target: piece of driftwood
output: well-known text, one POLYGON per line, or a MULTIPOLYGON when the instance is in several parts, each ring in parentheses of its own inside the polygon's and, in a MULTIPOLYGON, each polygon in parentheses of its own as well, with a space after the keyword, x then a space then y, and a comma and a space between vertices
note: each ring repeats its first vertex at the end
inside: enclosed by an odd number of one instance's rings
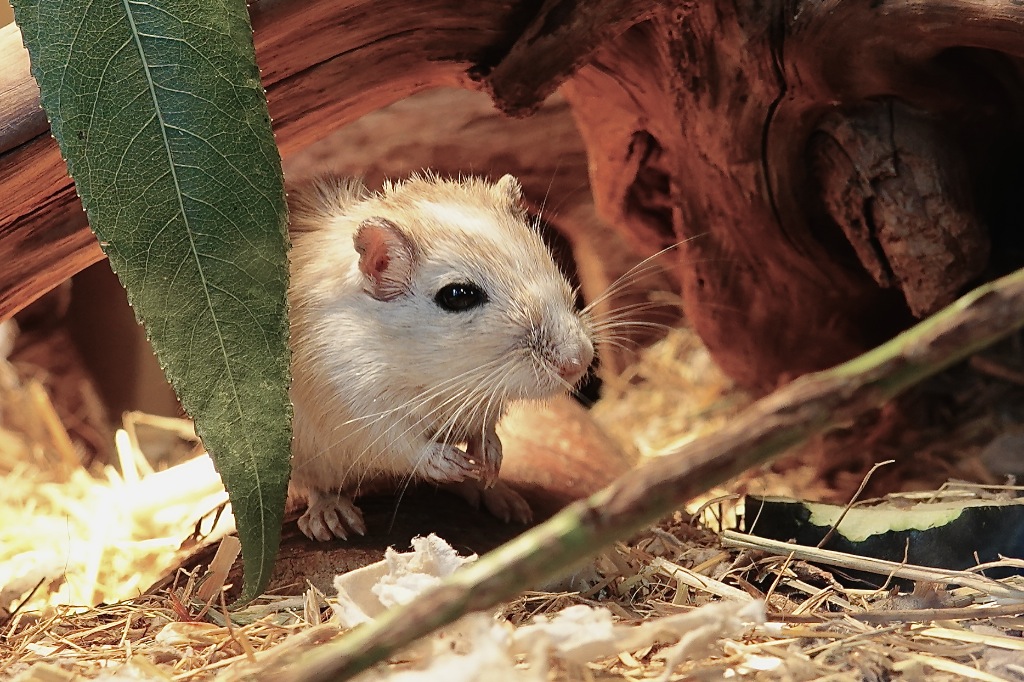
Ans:
MULTIPOLYGON (((763 388, 851 356, 943 305, 968 285, 1020 260, 1019 156, 1024 150, 1024 41, 1020 40, 1024 7, 1010 0, 890 0, 870 4, 845 0, 752 3, 606 0, 594 3, 526 2, 473 5, 435 0, 414 5, 396 0, 264 0, 251 5, 257 49, 281 151, 286 158, 343 124, 411 94, 440 85, 488 91, 500 109, 519 114, 533 111, 560 86, 585 140, 594 201, 602 218, 629 240, 640 256, 685 239, 672 269, 690 319, 723 368, 745 385, 763 388)), ((101 255, 90 237, 53 143, 35 109, 16 29, 0 30, 0 54, 13 55, 0 82, 0 258, 10 265, 0 277, 0 317, 6 316, 101 255)), ((616 250, 593 241, 588 247, 605 257, 616 250)), ((593 290, 588 269, 580 268, 585 289, 593 290)), ((577 250, 586 240, 570 238, 577 250)))

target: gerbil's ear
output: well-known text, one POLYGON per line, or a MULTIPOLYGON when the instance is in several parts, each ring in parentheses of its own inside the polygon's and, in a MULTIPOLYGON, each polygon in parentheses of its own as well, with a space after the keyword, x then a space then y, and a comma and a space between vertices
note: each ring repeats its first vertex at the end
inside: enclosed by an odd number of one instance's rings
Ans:
POLYGON ((511 205, 518 205, 522 200, 522 187, 519 181, 511 175, 507 174, 499 179, 494 185, 500 194, 510 200, 511 205))
POLYGON ((362 221, 354 235, 354 246, 360 256, 359 268, 365 278, 365 290, 374 298, 384 301, 392 300, 408 292, 411 286, 415 254, 414 246, 397 225, 383 217, 372 217, 362 221))

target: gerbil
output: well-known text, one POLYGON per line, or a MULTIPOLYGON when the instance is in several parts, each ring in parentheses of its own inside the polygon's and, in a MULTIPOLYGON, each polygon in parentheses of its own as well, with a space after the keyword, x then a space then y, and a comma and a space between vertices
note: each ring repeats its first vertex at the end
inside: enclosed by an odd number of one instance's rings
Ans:
POLYGON ((354 498, 374 481, 417 479, 453 485, 500 517, 529 521, 530 507, 513 491, 496 480, 503 453, 494 427, 511 400, 547 398, 574 386, 586 372, 595 352, 589 320, 574 309, 575 295, 522 209, 520 185, 509 175, 492 184, 480 179, 445 180, 429 174, 385 185, 381 192, 371 194, 358 181, 326 175, 290 192, 292 247, 290 301, 294 418, 293 465, 290 499, 305 499, 307 508, 298 524, 307 537, 324 540, 366 530, 354 498))

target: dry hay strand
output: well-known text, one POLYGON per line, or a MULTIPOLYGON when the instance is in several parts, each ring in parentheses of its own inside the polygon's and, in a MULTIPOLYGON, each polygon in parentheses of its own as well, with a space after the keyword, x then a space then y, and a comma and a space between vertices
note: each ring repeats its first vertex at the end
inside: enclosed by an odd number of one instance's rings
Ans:
POLYGON ((190 576, 187 585, 158 595, 146 595, 117 604, 100 606, 79 612, 65 607, 13 619, 2 635, 9 652, 0 662, 0 669, 20 680, 66 680, 104 677, 114 674, 123 679, 172 680, 213 679, 222 671, 234 668, 235 672, 270 661, 297 646, 309 646, 336 634, 339 628, 328 623, 311 623, 304 619, 302 599, 262 600, 271 605, 267 615, 242 625, 229 619, 223 603, 201 603, 194 599, 195 582, 190 576))
POLYGON ((707 350, 692 330, 681 328, 669 331, 665 338, 638 353, 637 360, 620 375, 607 378, 602 385, 602 398, 591 409, 594 418, 625 452, 635 453, 641 457, 653 457, 673 451, 703 434, 713 431, 751 402, 750 397, 736 387, 714 364, 707 350))
MULTIPOLYGON (((130 414, 115 441, 119 467, 98 464, 85 468, 78 451, 59 419, 46 391, 34 378, 24 379, 8 362, 0 358, 0 625, 15 609, 41 611, 73 604, 82 609, 139 595, 181 554, 183 539, 190 537, 198 519, 225 501, 223 488, 208 459, 197 459, 156 472, 138 446, 137 429, 153 420, 130 414)), ((156 420, 156 425, 185 452, 197 441, 191 424, 182 420, 156 420)))

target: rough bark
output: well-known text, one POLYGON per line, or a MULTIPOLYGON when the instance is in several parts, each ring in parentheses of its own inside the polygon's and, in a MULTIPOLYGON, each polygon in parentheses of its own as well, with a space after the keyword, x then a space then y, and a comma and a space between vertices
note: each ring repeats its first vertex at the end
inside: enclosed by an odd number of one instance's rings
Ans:
POLYGON ((997 191, 979 192, 981 177, 993 184, 1007 165, 1006 144, 1021 146, 1020 8, 1011 3, 891 2, 869 4, 835 1, 823 3, 703 2, 685 13, 669 7, 604 47, 564 87, 590 151, 595 199, 604 217, 653 249, 677 239, 686 241, 678 265, 687 315, 725 369, 744 384, 760 386, 831 364, 885 338, 916 316, 932 313, 985 273, 997 191))
MULTIPOLYGON (((1017 229, 1022 209, 1012 196, 1024 176, 1016 160, 1024 149, 1024 8, 1011 0, 726 1, 703 2, 606 0, 600 3, 520 2, 474 4, 306 0, 262 2, 252 5, 257 46, 279 141, 285 158, 342 124, 420 90, 440 85, 486 90, 506 112, 529 113, 560 85, 586 142, 593 194, 600 214, 645 255, 684 239, 674 270, 690 319, 724 368, 745 384, 762 387, 850 356, 948 302, 967 285, 1022 260, 1017 229)), ((4 316, 99 257, 53 145, 39 119, 24 108, 31 98, 16 58, 0 83, 0 93, 20 92, 0 113, 0 258, 14 265, 0 279, 0 316, 4 316)), ((0 33, 0 53, 16 55, 16 31, 0 33)), ((588 242, 576 234, 571 240, 578 251, 588 242)))

